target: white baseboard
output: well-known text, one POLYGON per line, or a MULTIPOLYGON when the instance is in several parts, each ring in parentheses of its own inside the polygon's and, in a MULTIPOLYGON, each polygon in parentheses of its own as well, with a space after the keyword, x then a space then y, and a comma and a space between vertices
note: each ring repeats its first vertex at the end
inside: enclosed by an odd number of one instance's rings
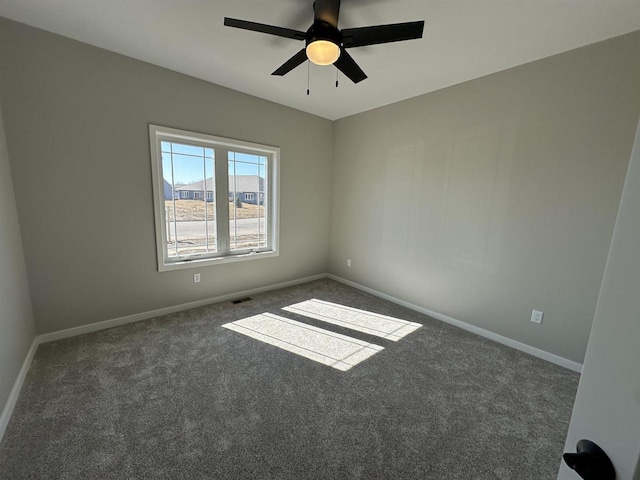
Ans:
POLYGON ((329 273, 327 277, 338 282, 348 285, 394 303, 429 316, 433 318, 455 326, 510 347, 519 350, 573 371, 580 373, 582 372, 582 364, 570 360, 492 332, 443 314, 428 309, 411 303, 357 283, 329 273))
POLYGON ((15 406, 21 390, 28 371, 38 346, 38 337, 36 336, 33 340, 25 358, 16 380, 11 391, 6 404, 0 416, 0 442, 1 442, 7 427, 15 406))
POLYGON ((139 321, 166 315, 177 312, 243 297, 300 284, 324 278, 327 278, 327 274, 323 273, 294 280, 246 290, 177 305, 140 313, 103 321, 40 335, 37 337, 38 343, 44 343, 118 326, 139 321))

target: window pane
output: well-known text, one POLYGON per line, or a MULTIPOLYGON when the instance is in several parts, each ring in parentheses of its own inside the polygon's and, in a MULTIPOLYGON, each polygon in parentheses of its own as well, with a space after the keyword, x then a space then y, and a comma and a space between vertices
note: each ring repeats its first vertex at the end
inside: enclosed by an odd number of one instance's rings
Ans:
POLYGON ((172 143, 172 150, 174 154, 178 154, 191 155, 197 157, 202 158, 204 154, 204 147, 189 145, 184 144, 172 143))
POLYGON ((266 176, 267 168, 267 157, 230 151, 228 155, 229 189, 229 215, 230 249, 235 251, 244 250, 252 250, 267 247, 267 233, 266 228, 268 224, 266 216, 267 208, 266 201, 268 197, 266 189, 268 180, 266 176))
POLYGON ((162 141, 162 154, 163 174, 165 182, 165 210, 164 214, 167 242, 167 252, 169 257, 173 257, 217 251, 214 198, 215 200, 214 181, 214 150, 192 145, 162 141))

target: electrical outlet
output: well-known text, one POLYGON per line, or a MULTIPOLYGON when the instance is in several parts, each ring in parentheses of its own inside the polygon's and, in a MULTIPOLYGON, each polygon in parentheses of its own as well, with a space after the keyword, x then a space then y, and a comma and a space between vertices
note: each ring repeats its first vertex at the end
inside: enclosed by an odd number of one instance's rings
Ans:
POLYGON ((532 310, 531 321, 531 322, 539 324, 541 324, 543 319, 543 313, 542 311, 532 310))
POLYGON ((347 267, 351 267, 351 259, 347 259, 346 264, 347 262, 347 267))
POLYGON ((200 274, 201 273, 196 273, 193 275, 193 279, 194 283, 199 283, 201 279, 200 274))

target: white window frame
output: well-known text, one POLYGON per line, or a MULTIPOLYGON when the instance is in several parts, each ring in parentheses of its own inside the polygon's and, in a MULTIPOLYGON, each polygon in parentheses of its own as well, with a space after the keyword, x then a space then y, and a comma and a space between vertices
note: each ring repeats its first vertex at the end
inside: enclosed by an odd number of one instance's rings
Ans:
POLYGON ((156 246, 158 271, 162 272, 175 270, 266 258, 279 255, 279 169, 280 149, 275 147, 150 124, 149 128, 150 152, 152 171, 156 246), (218 230, 216 236, 218 240, 218 251, 214 253, 184 255, 169 257, 167 249, 167 236, 165 224, 164 191, 164 181, 162 167, 161 141, 180 142, 216 149, 216 160, 224 165, 215 164, 216 180, 215 192, 216 204, 225 205, 216 214, 218 230), (229 238, 228 201, 228 161, 226 151, 232 151, 267 156, 267 178, 268 182, 267 193, 267 246, 259 249, 234 251, 230 250, 229 238), (218 152, 225 152, 222 158, 218 156, 218 152))
POLYGON ((255 195, 254 193, 246 192, 245 191, 244 196, 246 201, 253 200, 255 200, 255 195))

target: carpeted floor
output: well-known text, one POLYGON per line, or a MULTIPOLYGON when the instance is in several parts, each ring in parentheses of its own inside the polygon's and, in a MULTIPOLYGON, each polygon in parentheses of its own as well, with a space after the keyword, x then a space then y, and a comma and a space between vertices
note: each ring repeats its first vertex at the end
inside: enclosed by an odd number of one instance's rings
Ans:
POLYGON ((556 478, 578 380, 577 374, 330 280, 323 280, 255 296, 243 304, 223 303, 40 345, 0 448, 0 479, 363 479, 530 479, 540 480, 556 478), (263 313, 272 314, 383 347, 347 371, 341 371, 221 326, 263 313), (314 298, 386 315, 424 325, 396 342, 291 312, 282 308, 314 298))

